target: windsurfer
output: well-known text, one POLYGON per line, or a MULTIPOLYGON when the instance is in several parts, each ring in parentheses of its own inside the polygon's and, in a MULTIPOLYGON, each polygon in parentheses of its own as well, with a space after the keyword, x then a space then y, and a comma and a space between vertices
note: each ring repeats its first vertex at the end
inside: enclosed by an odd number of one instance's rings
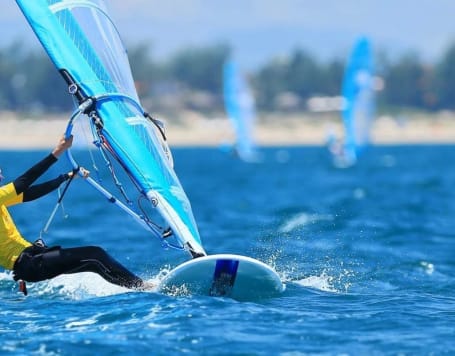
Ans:
MULTIPOLYGON (((129 271, 98 246, 87 246, 71 248, 63 248, 59 246, 47 247, 40 238, 33 244, 23 238, 14 223, 7 209, 8 206, 34 200, 47 194, 56 189, 64 182, 72 178, 73 172, 60 175, 56 178, 43 183, 32 185, 49 167, 57 161, 58 157, 72 145, 72 135, 69 139, 61 138, 54 149, 50 154, 12 182, 0 186, 0 266, 13 271, 14 280, 36 282, 53 278, 61 274, 66 274, 82 272, 93 272, 98 274, 109 282, 132 289, 144 289, 148 287, 144 281, 129 271)), ((87 177, 89 172, 81 167, 82 177, 87 177)), ((24 281, 20 286, 22 291, 27 294, 24 281)), ((3 178, 0 170, 0 180, 3 178)))

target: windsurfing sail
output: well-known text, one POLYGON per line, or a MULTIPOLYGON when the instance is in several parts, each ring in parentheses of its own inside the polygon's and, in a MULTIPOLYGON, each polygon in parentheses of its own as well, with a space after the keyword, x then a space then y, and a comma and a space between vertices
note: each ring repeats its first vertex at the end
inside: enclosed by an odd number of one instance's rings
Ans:
POLYGON ((252 93, 236 62, 229 60, 225 62, 223 69, 223 90, 225 109, 228 116, 235 130, 236 140, 234 148, 239 157, 245 161, 256 161, 259 157, 256 145, 253 136, 253 132, 256 121, 255 101, 252 93))
POLYGON ((370 41, 365 37, 360 37, 355 44, 347 64, 342 85, 342 92, 343 102, 342 116, 345 134, 341 160, 343 160, 345 165, 350 165, 355 163, 362 152, 370 141, 370 131, 373 120, 374 111, 373 58, 370 41))
POLYGON ((131 216, 152 235, 159 237, 165 245, 188 251, 193 258, 205 255, 190 203, 173 168, 172 156, 167 144, 163 124, 145 112, 140 103, 135 87, 126 51, 113 21, 109 16, 105 3, 101 0, 16 0, 18 5, 47 53, 67 84, 69 92, 75 100, 76 109, 70 119, 66 134, 73 134, 75 142, 67 156, 74 168, 82 164, 78 158, 80 151, 86 152, 92 166, 87 168, 94 171, 87 181, 105 197, 131 216), (82 139, 85 134, 89 143, 85 149, 82 139), (107 175, 99 170, 100 165, 108 171, 107 175), (157 215, 158 222, 151 214, 157 215), (96 164, 95 154, 99 160, 96 164))

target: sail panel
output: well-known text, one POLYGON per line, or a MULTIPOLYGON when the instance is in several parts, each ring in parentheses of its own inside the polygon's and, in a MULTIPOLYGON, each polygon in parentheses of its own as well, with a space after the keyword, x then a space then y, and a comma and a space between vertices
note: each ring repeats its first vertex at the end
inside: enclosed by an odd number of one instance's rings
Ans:
POLYGON ((97 111, 103 125, 100 132, 140 188, 143 194, 149 197, 156 193, 160 198, 165 200, 167 208, 161 211, 166 214, 165 218, 177 234, 181 231, 188 231, 177 237, 184 244, 188 242, 199 251, 203 251, 199 234, 191 209, 189 201, 172 167, 171 161, 163 148, 162 138, 152 129, 148 128, 151 123, 147 123, 137 95, 126 52, 117 30, 109 17, 104 2, 100 0, 36 0, 32 1, 18 0, 16 1, 46 51, 57 68, 68 72, 86 97, 108 97, 108 100, 100 100, 97 104, 97 111), (125 96, 137 102, 137 105, 130 105, 121 96, 125 96), (137 118, 136 123, 131 125, 131 118, 137 118))
POLYGON ((236 62, 229 60, 224 65, 223 72, 224 84, 223 91, 225 107, 226 112, 234 127, 236 136, 236 146, 237 152, 241 158, 248 161, 254 159, 257 155, 256 148, 253 137, 253 129, 256 121, 255 104, 252 93, 240 71, 236 62))
POLYGON ((357 41, 353 49, 347 65, 343 82, 342 93, 345 104, 342 114, 345 127, 345 149, 356 156, 365 146, 369 144, 370 136, 370 130, 373 118, 373 104, 374 100, 373 79, 373 59, 370 41, 365 37, 361 37, 357 41))

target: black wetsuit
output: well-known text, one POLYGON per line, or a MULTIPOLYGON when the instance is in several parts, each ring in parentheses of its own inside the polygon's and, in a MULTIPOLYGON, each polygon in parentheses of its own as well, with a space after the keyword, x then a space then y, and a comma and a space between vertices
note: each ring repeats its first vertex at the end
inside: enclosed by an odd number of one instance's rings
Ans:
MULTIPOLYGON (((14 279, 35 282, 52 278, 62 274, 68 274, 82 272, 93 272, 98 274, 108 281, 115 284, 129 288, 139 288, 143 286, 143 280, 133 274, 106 253, 102 248, 95 246, 89 246, 72 248, 48 247, 39 240, 31 246, 25 248, 14 263, 13 272, 14 279)), ((52 180, 31 186, 57 159, 51 153, 13 182, 17 195, 23 194, 23 202, 34 200, 56 189, 65 181, 69 179, 69 174, 63 174, 52 180)))
POLYGON ((130 288, 138 288, 143 285, 143 281, 138 277, 133 274, 106 253, 102 248, 95 246, 89 246, 70 248, 62 248, 59 246, 51 247, 41 246, 38 242, 26 248, 19 257, 15 264, 13 272, 15 281, 21 279, 30 282, 36 282, 52 278, 62 274, 68 274, 82 272, 93 272, 98 274, 111 283, 130 288))

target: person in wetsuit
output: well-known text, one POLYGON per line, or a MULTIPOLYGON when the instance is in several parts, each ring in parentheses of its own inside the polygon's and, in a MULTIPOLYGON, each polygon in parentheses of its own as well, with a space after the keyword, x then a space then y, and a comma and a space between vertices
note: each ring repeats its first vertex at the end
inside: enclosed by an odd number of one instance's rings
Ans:
MULTIPOLYGON (((144 289, 145 285, 144 281, 132 273, 106 253, 104 249, 97 246, 89 246, 69 248, 61 248, 60 246, 48 247, 39 239, 33 244, 23 238, 14 223, 6 207, 13 205, 34 200, 56 189, 64 182, 72 178, 73 172, 60 175, 56 178, 40 184, 32 185, 58 158, 65 150, 72 146, 72 135, 69 139, 61 138, 57 145, 51 153, 15 180, 0 187, 0 266, 13 271, 13 277, 15 281, 37 282, 53 278, 61 274, 68 274, 82 272, 93 272, 98 274, 106 280, 117 285, 133 289, 144 289)), ((22 285, 21 290, 26 294, 25 284, 22 285)), ((88 171, 83 170, 84 177, 88 175, 88 171)), ((3 178, 0 170, 0 180, 3 178)))

